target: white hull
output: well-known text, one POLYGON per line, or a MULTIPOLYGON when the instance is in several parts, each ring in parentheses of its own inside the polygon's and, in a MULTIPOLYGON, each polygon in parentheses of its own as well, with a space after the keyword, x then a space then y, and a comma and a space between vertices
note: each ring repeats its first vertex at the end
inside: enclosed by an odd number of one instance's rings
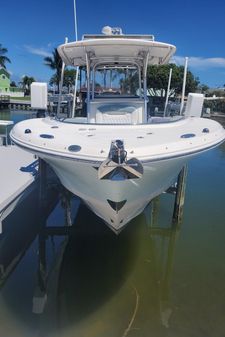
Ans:
POLYGON ((100 217, 115 231, 120 231, 129 221, 142 212, 151 199, 165 191, 174 181, 182 168, 188 160, 200 153, 216 146, 225 139, 225 131, 219 124, 213 121, 199 118, 193 118, 185 119, 171 123, 167 123, 156 125, 152 124, 132 125, 114 125, 74 124, 48 119, 27 120, 17 124, 11 132, 11 136, 14 142, 43 159, 51 165, 64 186, 74 194, 78 196, 100 217), (129 160, 137 159, 142 168, 135 176, 108 176, 107 173, 111 166, 105 163, 109 155, 110 147, 114 139, 123 139, 127 156, 127 165, 129 171, 129 160), (206 128, 207 132, 203 132, 206 128))
POLYGON ((78 196, 89 206, 92 211, 106 222, 114 230, 118 231, 132 219, 142 212, 146 205, 156 196, 160 194, 168 188, 173 183, 183 166, 187 162, 187 158, 179 158, 144 164, 144 173, 142 178, 119 181, 105 180, 99 180, 97 168, 93 164, 83 163, 62 159, 51 158, 47 156, 43 157, 53 168, 64 186, 74 194, 78 196), (113 209, 108 200, 116 203, 125 202, 120 210, 113 209))

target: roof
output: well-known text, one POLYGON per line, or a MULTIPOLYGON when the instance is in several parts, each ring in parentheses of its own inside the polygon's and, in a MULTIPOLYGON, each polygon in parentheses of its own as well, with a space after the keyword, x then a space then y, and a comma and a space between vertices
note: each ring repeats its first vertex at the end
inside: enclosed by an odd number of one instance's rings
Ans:
POLYGON ((0 68, 0 74, 3 74, 6 75, 9 79, 10 77, 9 71, 8 73, 7 70, 3 68, 0 68))
POLYGON ((163 64, 167 63, 176 50, 176 47, 170 44, 159 42, 142 37, 143 39, 127 37, 124 35, 119 38, 112 37, 96 38, 85 39, 85 40, 63 44, 58 47, 58 51, 62 59, 66 65, 81 66, 86 65, 86 53, 89 53, 91 59, 92 65, 101 62, 105 63, 110 62, 121 62, 142 63, 147 54, 149 54, 148 60, 148 64, 163 64))

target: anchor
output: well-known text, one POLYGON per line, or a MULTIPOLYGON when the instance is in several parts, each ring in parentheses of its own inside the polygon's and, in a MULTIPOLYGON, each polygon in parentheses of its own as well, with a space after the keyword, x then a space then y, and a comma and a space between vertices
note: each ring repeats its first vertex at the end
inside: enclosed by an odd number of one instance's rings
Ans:
POLYGON ((143 167, 140 161, 136 158, 132 158, 127 161, 127 152, 124 147, 124 142, 120 139, 112 140, 108 157, 100 166, 98 170, 98 179, 118 180, 122 180, 133 179, 141 178, 143 174, 143 167))

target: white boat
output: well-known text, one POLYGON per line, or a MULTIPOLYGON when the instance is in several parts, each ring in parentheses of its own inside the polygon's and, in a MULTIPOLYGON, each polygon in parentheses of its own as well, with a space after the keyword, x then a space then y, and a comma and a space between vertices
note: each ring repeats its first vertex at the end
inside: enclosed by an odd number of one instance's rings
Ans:
POLYGON ((86 67, 87 80, 87 117, 76 117, 63 119, 53 118, 47 118, 27 120, 16 124, 11 133, 11 137, 14 143, 23 148, 36 154, 50 164, 66 188, 79 197, 91 208, 93 212, 103 219, 109 227, 118 232, 133 218, 141 213, 150 200, 164 191, 171 185, 178 174, 187 161, 195 156, 220 144, 225 138, 225 131, 221 125, 214 121, 192 116, 200 116, 201 111, 190 112, 183 116, 155 118, 147 116, 147 93, 146 76, 147 66, 153 64, 166 64, 177 49, 172 45, 155 41, 153 36, 122 35, 120 29, 111 30, 110 35, 87 35, 80 41, 60 45, 58 51, 66 65, 86 67))

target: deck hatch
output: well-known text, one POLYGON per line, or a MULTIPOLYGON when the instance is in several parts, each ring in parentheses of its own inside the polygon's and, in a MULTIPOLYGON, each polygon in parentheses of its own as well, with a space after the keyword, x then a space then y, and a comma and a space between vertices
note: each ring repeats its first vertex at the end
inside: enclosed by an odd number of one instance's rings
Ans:
POLYGON ((68 148, 69 151, 74 152, 79 152, 81 150, 81 146, 77 145, 70 145, 68 148))
POLYGON ((196 135, 192 133, 187 133, 189 134, 185 134, 181 135, 181 138, 191 138, 196 136, 196 135))
POLYGON ((41 139, 42 138, 48 139, 52 139, 55 137, 53 135, 47 134, 40 134, 41 139))

